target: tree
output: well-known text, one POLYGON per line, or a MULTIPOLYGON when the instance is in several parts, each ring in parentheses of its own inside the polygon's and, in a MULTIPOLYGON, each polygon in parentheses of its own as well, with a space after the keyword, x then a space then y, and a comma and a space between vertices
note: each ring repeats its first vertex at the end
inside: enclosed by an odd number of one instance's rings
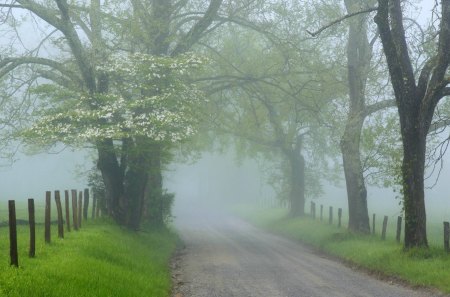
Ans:
POLYGON ((410 56, 405 30, 403 23, 403 14, 400 0, 378 0, 378 7, 375 22, 378 27, 394 91, 399 115, 403 148, 402 174, 405 216, 405 248, 420 247, 427 247, 426 218, 424 195, 424 176, 427 135, 430 128, 435 109, 439 101, 449 93, 447 72, 450 61, 450 53, 448 49, 450 45, 450 0, 441 0, 441 9, 438 38, 438 45, 433 56, 427 59, 417 78, 410 56))
MULTIPOLYGON (((121 1, 110 1, 101 5, 99 0, 88 3, 69 3, 64 0, 58 0, 43 4, 37 1, 21 0, 13 4, 3 4, 2 9, 28 11, 45 34, 38 43, 37 50, 20 55, 20 51, 1 60, 0 65, 0 77, 13 72, 24 66, 29 66, 38 77, 50 81, 68 92, 81 91, 92 101, 111 98, 111 79, 100 67, 111 54, 119 52, 138 52, 155 56, 162 55, 176 56, 189 50, 206 34, 211 32, 225 21, 215 20, 224 0, 211 0, 207 5, 202 1, 183 1, 175 3, 171 1, 142 1, 136 0, 125 3, 121 1), (51 48, 50 52, 39 51, 45 47, 51 48)), ((140 215, 134 215, 136 209, 142 211, 140 203, 136 204, 144 194, 149 198, 161 198, 163 193, 161 173, 163 160, 171 146, 146 136, 142 138, 134 136, 115 141, 111 138, 99 138, 95 143, 98 156, 98 167, 102 174, 107 200, 111 202, 111 214, 117 222, 135 229, 139 227, 140 215), (146 160, 146 166, 141 160, 146 160)), ((242 7, 230 5, 230 13, 242 7)), ((91 110, 95 112, 95 104, 86 103, 91 110)), ((122 94, 114 94, 117 100, 122 94)), ((5 14, 14 18, 14 13, 5 14)))
MULTIPOLYGON (((369 233, 370 231, 367 204, 367 194, 366 183, 363 171, 363 166, 361 162, 361 154, 360 147, 362 130, 365 119, 371 114, 389 106, 394 104, 393 100, 380 101, 367 106, 366 101, 366 87, 369 79, 370 65, 372 60, 373 48, 376 36, 369 40, 367 29, 367 14, 358 14, 349 19, 349 28, 347 50, 348 83, 350 103, 347 120, 344 132, 341 139, 341 148, 347 191, 349 214, 349 229, 356 232, 369 233)), ((374 1, 347 0, 345 2, 348 14, 351 14, 371 7, 374 1)))
POLYGON ((262 156, 276 164, 272 172, 280 172, 281 185, 286 185, 285 195, 290 206, 290 216, 299 216, 304 214, 305 199, 308 194, 311 198, 315 195, 312 185, 320 182, 311 178, 313 172, 318 172, 326 162, 325 153, 329 145, 322 119, 327 111, 327 105, 343 87, 335 79, 335 73, 331 71, 329 65, 321 62, 316 51, 310 50, 318 45, 311 40, 303 41, 297 48, 284 44, 272 44, 272 40, 268 40, 261 33, 239 28, 230 28, 230 37, 224 38, 215 54, 214 76, 209 76, 209 90, 213 90, 216 96, 214 102, 218 108, 213 122, 218 132, 233 135, 239 147, 238 152, 251 157, 262 156), (324 90, 321 86, 331 86, 324 90), (257 63, 263 59, 265 63, 257 63))
MULTIPOLYGON (((121 159, 120 167, 114 173, 124 178, 123 196, 128 198, 119 203, 110 200, 106 201, 116 216, 119 211, 124 214, 123 221, 137 229, 146 208, 146 202, 150 201, 157 206, 165 202, 159 200, 149 200, 147 194, 162 197, 163 193, 149 193, 150 189, 154 191, 160 187, 150 187, 146 184, 150 170, 162 171, 157 164, 151 164, 155 154, 154 147, 157 145, 170 147, 172 143, 178 142, 189 137, 195 133, 198 117, 196 112, 203 103, 203 94, 185 79, 188 73, 202 64, 202 60, 192 55, 181 55, 176 58, 158 57, 136 53, 129 56, 124 55, 114 56, 101 67, 101 71, 108 76, 109 86, 107 93, 91 95, 74 91, 70 92, 63 88, 52 85, 41 84, 35 91, 45 103, 51 98, 53 108, 46 108, 42 115, 38 115, 37 121, 23 133, 24 139, 35 144, 39 142, 44 145, 60 142, 75 146, 80 143, 89 143, 94 144, 110 139, 115 143, 123 142, 120 148, 121 159)), ((163 223, 162 213, 154 213, 160 217, 153 222, 163 223)), ((164 159, 162 155, 158 159, 164 159)))

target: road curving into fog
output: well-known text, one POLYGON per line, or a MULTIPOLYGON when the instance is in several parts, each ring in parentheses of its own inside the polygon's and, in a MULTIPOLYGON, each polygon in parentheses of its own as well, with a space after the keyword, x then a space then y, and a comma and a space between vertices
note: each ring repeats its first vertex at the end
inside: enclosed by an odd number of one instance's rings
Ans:
POLYGON ((375 279, 362 272, 355 270, 321 255, 314 251, 295 242, 265 232, 239 219, 216 213, 212 214, 193 215, 185 214, 177 216, 176 224, 185 245, 173 265, 175 288, 173 296, 180 297, 303 297, 311 296, 318 297, 329 297, 374 296, 385 297, 444 296, 437 293, 407 288, 400 285, 375 279))

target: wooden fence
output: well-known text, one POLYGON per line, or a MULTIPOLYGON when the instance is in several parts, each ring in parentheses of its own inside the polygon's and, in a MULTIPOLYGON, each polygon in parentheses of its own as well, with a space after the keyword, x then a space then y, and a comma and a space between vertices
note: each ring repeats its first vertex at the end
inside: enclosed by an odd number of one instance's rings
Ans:
MULTIPOLYGON (((73 230, 80 231, 82 221, 88 220, 89 199, 90 201, 89 189, 84 189, 84 191, 71 190, 72 197, 72 209, 70 209, 69 196, 69 190, 64 191, 65 196, 64 211, 65 217, 64 219, 60 191, 54 191, 54 200, 56 208, 57 218, 58 239, 64 239, 64 231, 71 232, 71 227, 70 218, 72 212, 72 224, 73 230), (63 229, 66 224, 66 230, 63 229)), ((8 200, 8 211, 9 221, 8 221, 10 244, 10 264, 15 267, 19 267, 19 259, 17 241, 17 225, 15 200, 8 200)), ((36 256, 36 236, 35 201, 31 197, 28 201, 28 215, 29 235, 29 251, 28 256, 32 258, 36 256)), ((44 221, 44 239, 46 244, 51 244, 51 233, 52 191, 47 191, 45 196, 44 221)), ((100 217, 100 209, 97 207, 99 204, 95 195, 92 195, 92 219, 100 217)))
MULTIPOLYGON (((447 253, 450 253, 450 246, 449 242, 450 238, 450 222, 443 222, 443 228, 444 248, 447 253)), ((396 234, 395 238, 397 242, 401 242, 401 237, 403 222, 403 217, 398 215, 397 219, 396 230, 396 234)), ((381 239, 386 241, 386 236, 388 224, 388 216, 384 216, 383 218, 381 230, 381 239)), ((312 219, 316 219, 316 203, 311 201, 310 210, 310 215, 312 219)), ((342 215, 343 211, 342 208, 338 208, 337 214, 338 218, 337 226, 340 228, 342 225, 342 215)), ((334 212, 332 206, 329 206, 328 224, 333 224, 333 216, 334 212)), ((376 214, 372 214, 372 227, 371 231, 373 235, 375 235, 376 225, 376 214)), ((321 223, 324 219, 323 214, 324 206, 322 203, 320 206, 320 219, 321 223)))

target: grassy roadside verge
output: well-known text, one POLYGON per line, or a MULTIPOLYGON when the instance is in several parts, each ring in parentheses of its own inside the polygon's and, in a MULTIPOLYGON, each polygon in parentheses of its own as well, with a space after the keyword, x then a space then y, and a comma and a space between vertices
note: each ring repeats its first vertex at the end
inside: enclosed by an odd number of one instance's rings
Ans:
POLYGON ((356 265, 387 276, 399 278, 406 281, 414 286, 432 287, 446 293, 450 293, 450 255, 445 254, 442 248, 431 246, 429 250, 412 250, 406 253, 402 251, 402 246, 391 239, 383 241, 377 236, 365 236, 350 234, 343 228, 339 228, 308 218, 287 218, 285 209, 256 210, 244 207, 233 210, 242 217, 259 226, 274 233, 303 242, 329 254, 350 262, 356 265))
POLYGON ((27 257, 28 242, 28 229, 24 226, 19 228, 19 269, 9 267, 8 228, 0 228, 0 296, 17 297, 61 296, 65 297, 112 296, 128 297, 135 296, 143 296, 166 297, 170 294, 171 281, 168 263, 177 242, 176 235, 166 231, 133 233, 122 229, 106 220, 95 220, 97 221, 84 223, 80 232, 69 232, 62 241, 56 237, 56 229, 52 230, 53 239, 51 245, 45 245, 43 241, 43 230, 38 228, 37 233, 36 258, 32 259, 27 257))

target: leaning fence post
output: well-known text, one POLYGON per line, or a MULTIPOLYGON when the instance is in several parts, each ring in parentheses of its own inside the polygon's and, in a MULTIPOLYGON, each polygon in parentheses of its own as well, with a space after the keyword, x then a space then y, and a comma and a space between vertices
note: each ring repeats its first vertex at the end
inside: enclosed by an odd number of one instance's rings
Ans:
POLYGON ((444 248, 447 253, 450 252, 449 240, 450 238, 450 226, 449 222, 444 222, 444 248))
POLYGON ((401 233, 402 225, 402 217, 400 216, 398 216, 397 223, 396 240, 398 242, 400 242, 401 233))
POLYGON ((16 218, 15 201, 13 200, 9 200, 8 202, 9 218, 9 222, 10 244, 10 265, 13 266, 17 267, 19 266, 18 261, 17 240, 17 233, 16 218))
POLYGON ((45 212, 45 241, 46 243, 50 243, 51 241, 51 193, 50 191, 46 191, 46 195, 45 212))
POLYGON ((331 205, 329 208, 329 224, 331 225, 333 221, 333 208, 331 205))
POLYGON ((77 215, 78 221, 78 227, 80 230, 81 226, 82 219, 83 201, 83 192, 81 191, 79 191, 78 206, 78 217, 77 215))
POLYGON ((77 190, 72 189, 71 191, 72 201, 72 207, 73 223, 73 227, 76 232, 78 230, 77 209, 77 190))
POLYGON ((384 218, 382 228, 382 232, 381 239, 384 240, 386 239, 386 231, 388 219, 388 216, 384 216, 384 218))
POLYGON ((66 223, 67 231, 70 232, 70 216, 69 199, 69 191, 67 190, 65 190, 65 211, 66 223))
POLYGON ((88 215, 89 201, 89 189, 87 188, 85 189, 84 190, 84 197, 83 214, 83 219, 86 220, 88 219, 88 215))
POLYGON ((64 238, 63 216, 62 212, 62 208, 60 196, 60 191, 55 191, 55 199, 57 210, 58 228, 58 237, 60 238, 64 238))
POLYGON ((342 211, 342 208, 339 208, 338 211, 338 227, 341 227, 342 211))
POLYGON ((375 234, 375 222, 376 216, 374 212, 372 220, 372 234, 375 234))
POLYGON ((320 208, 320 221, 323 221, 323 206, 321 203, 320 208))
POLYGON ((29 224, 30 233, 29 252, 29 257, 33 258, 34 256, 35 258, 35 241, 36 243, 35 236, 35 214, 34 199, 29 198, 31 199, 28 199, 28 204, 29 224))

